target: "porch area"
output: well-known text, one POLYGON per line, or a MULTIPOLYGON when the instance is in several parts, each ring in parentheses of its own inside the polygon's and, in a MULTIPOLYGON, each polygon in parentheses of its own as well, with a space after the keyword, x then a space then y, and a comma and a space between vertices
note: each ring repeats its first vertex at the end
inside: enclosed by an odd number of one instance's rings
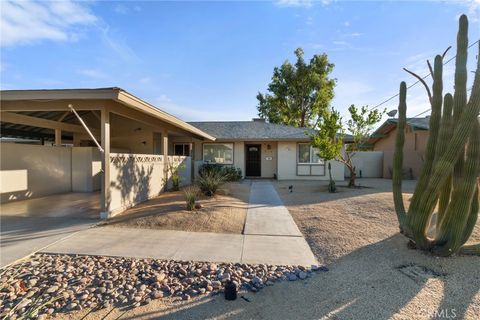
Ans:
MULTIPOLYGON (((2 91, 1 100, 1 200, 3 212, 10 215, 9 202, 28 201, 35 198, 71 193, 64 205, 68 208, 72 200, 80 198, 80 192, 97 199, 98 205, 87 208, 96 212, 96 217, 109 218, 141 202, 156 196, 171 186, 172 175, 178 173, 182 185, 191 183, 193 166, 189 154, 179 154, 170 140, 176 137, 186 137, 209 141, 215 139, 200 130, 162 111, 119 88, 106 88, 102 89, 24 90, 2 91)), ((61 196, 54 201, 64 201, 61 196)))

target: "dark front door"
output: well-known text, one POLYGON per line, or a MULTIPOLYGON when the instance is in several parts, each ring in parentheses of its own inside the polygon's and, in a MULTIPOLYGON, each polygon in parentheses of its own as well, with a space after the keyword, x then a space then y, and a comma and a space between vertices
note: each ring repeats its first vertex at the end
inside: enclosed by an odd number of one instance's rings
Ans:
POLYGON ((246 145, 246 171, 245 175, 251 177, 260 177, 261 175, 261 145, 246 145))

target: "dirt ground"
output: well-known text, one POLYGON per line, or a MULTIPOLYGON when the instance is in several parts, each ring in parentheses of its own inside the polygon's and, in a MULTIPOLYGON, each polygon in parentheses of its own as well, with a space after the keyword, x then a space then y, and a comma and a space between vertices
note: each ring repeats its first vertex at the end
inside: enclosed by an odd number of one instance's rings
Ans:
POLYGON ((250 182, 246 181, 234 182, 224 184, 214 197, 209 197, 201 196, 199 202, 203 208, 195 211, 187 211, 185 208, 185 199, 182 191, 161 193, 161 195, 153 199, 138 205, 111 219, 105 222, 104 225, 119 227, 131 227, 155 229, 181 230, 185 231, 202 232, 229 233, 241 234, 243 230, 248 206, 248 201, 250 190, 250 182))
MULTIPOLYGON (((362 179, 359 183, 372 188, 354 189, 340 188, 340 193, 328 194, 324 183, 312 182, 273 182, 276 188, 319 260, 327 264, 330 272, 320 273, 307 281, 283 282, 266 288, 257 294, 251 293, 242 295, 249 300, 227 301, 221 296, 199 298, 188 302, 176 303, 167 300, 154 302, 136 309, 109 309, 87 315, 88 310, 78 313, 62 315, 61 319, 77 319, 86 315, 85 319, 99 319, 108 314, 107 319, 315 319, 480 319, 480 257, 461 256, 450 258, 440 258, 407 248, 407 240, 399 234, 394 212, 390 185, 391 181, 362 179), (294 186, 292 194, 287 189, 290 184, 294 186)), ((406 180, 404 188, 406 202, 410 197, 409 193, 413 190, 414 182, 406 180)), ((480 229, 478 224, 472 240, 480 240, 480 229)))

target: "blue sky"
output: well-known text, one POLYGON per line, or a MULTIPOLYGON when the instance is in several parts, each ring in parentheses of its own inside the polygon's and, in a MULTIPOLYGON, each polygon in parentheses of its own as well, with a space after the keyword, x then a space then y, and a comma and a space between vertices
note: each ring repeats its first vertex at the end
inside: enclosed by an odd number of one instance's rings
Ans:
MULTIPOLYGON (((314 54, 326 52, 335 66, 333 76, 339 80, 332 105, 344 113, 350 104, 374 106, 397 92, 400 80, 415 81, 401 69, 407 67, 423 75, 427 73, 425 61, 455 43, 459 13, 467 13, 470 19, 470 41, 474 42, 480 38, 480 0, 447 2, 443 1, 364 2, 326 1, 320 2, 287 0, 272 2, 165 2, 151 1, 17 2, 1 1, 1 89, 57 88, 87 88, 119 86, 162 109, 186 120, 248 120, 256 116, 256 95, 258 91, 265 92, 275 66, 279 66, 286 58, 293 61, 295 48, 302 47, 308 60, 314 54)), ((408 113, 411 117, 429 108, 424 89, 417 85, 409 91, 408 113)), ((451 91, 452 63, 446 66, 446 88, 451 91)), ((470 49, 469 69, 474 70, 476 46, 470 49)), ((383 106, 390 110, 398 103, 396 99, 383 106)), ((448 57, 455 55, 453 49, 448 57)))

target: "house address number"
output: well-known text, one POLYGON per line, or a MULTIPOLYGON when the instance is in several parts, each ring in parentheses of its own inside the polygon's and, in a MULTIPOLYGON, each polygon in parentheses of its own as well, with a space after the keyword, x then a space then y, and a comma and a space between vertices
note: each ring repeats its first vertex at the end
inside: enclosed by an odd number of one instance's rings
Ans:
POLYGON ((265 160, 270 161, 274 159, 271 157, 265 157, 265 160))

